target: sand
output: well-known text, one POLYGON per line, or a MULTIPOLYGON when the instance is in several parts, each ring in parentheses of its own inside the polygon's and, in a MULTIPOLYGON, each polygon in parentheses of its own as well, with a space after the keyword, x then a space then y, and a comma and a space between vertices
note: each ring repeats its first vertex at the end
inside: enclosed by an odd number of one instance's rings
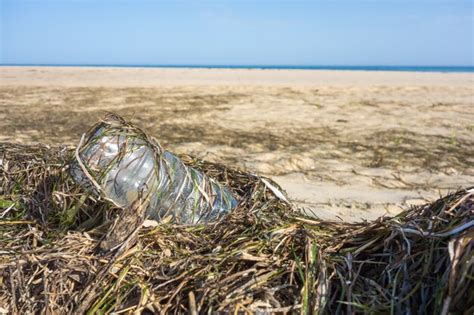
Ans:
POLYGON ((38 142, 53 144, 77 144, 81 134, 108 110, 123 115, 144 128, 168 148, 178 153, 188 153, 271 177, 286 190, 291 200, 301 209, 325 219, 356 221, 394 214, 413 205, 434 200, 441 194, 474 184, 474 73, 435 73, 297 70, 195 69, 32 67, 0 67, 0 140, 25 143, 38 142))

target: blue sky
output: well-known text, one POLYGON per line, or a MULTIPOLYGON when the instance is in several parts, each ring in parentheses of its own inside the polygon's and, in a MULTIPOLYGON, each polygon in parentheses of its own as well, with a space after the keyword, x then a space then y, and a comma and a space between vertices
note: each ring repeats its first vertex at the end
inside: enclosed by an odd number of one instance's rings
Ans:
POLYGON ((473 1, 449 0, 422 0, 360 1, 356 0, 310 1, 198 1, 132 0, 128 1, 98 0, 29 1, 19 0, 1 0, 0 45, 0 62, 4 64, 128 64, 292 65, 473 65, 473 1))

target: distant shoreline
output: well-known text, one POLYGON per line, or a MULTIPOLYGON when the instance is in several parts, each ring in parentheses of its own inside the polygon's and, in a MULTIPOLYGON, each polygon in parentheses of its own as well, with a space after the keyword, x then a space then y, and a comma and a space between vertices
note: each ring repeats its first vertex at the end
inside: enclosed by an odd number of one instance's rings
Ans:
POLYGON ((169 67, 165 68, 151 67, 117 67, 103 66, 99 67, 87 66, 68 67, 62 66, 35 66, 2 66, 0 70, 0 86, 12 86, 16 85, 88 87, 94 86, 109 87, 147 87, 170 86, 231 86, 309 86, 313 87, 342 86, 350 87, 362 86, 472 86, 474 79, 474 72, 441 72, 379 71, 346 70, 298 69, 265 69, 233 68, 185 68, 169 67))
POLYGON ((87 68, 91 67, 98 68, 151 68, 164 69, 168 68, 191 69, 239 69, 272 70, 320 70, 353 71, 402 72, 427 72, 450 73, 474 73, 474 66, 386 66, 382 65, 372 66, 355 66, 333 65, 314 65, 310 66, 298 65, 164 65, 116 64, 0 64, 0 67, 70 67, 87 68))

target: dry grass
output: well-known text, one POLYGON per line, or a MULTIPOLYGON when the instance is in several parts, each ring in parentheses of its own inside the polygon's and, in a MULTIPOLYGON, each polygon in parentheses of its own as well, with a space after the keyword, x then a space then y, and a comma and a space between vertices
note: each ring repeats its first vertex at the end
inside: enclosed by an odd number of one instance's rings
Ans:
POLYGON ((73 148, 17 145, 2 143, 0 149, 0 307, 14 313, 125 313, 129 312, 168 313, 256 312, 260 311, 284 313, 390 313, 395 314, 418 313, 472 313, 474 309, 472 290, 474 278, 474 188, 462 190, 429 204, 406 211, 395 217, 357 224, 322 221, 294 211, 291 205, 277 197, 261 177, 188 156, 181 156, 185 162, 230 187, 241 201, 236 210, 216 223, 205 225, 178 225, 164 222, 157 225, 145 225, 133 230, 117 249, 105 251, 100 248, 112 231, 111 222, 133 215, 85 192, 69 178, 67 167, 73 156, 73 148))

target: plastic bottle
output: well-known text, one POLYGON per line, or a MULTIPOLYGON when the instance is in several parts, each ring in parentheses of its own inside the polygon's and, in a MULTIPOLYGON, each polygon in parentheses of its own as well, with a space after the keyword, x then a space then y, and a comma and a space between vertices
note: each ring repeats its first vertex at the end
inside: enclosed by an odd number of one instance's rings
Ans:
POLYGON ((216 220, 236 207, 237 201, 229 189, 194 168, 187 166, 175 155, 165 150, 157 143, 150 139, 139 129, 132 126, 119 117, 110 116, 102 122, 96 125, 81 142, 76 153, 76 159, 71 168, 71 173, 74 179, 82 186, 93 190, 109 199, 119 206, 130 208, 139 205, 146 207, 147 217, 158 221, 170 217, 172 221, 177 223, 192 224, 210 222, 216 220))

